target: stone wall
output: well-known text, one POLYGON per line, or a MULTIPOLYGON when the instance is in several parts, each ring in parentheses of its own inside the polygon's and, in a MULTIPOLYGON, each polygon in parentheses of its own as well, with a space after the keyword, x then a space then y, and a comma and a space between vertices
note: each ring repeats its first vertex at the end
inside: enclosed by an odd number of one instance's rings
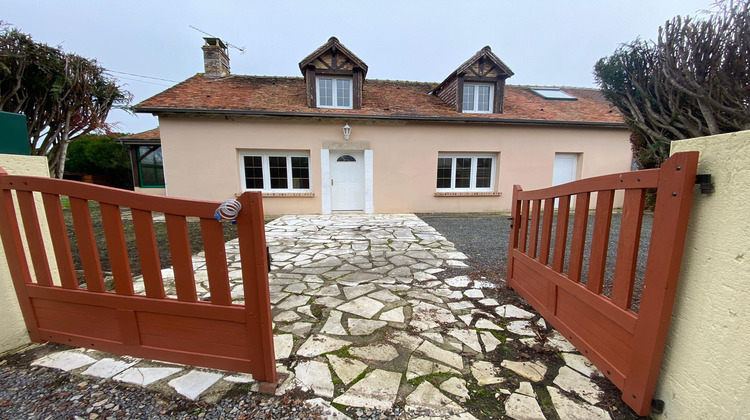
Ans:
MULTIPOLYGON (((0 247, 0 320, 2 320, 2 329, 0 329, 0 353, 16 348, 29 343, 29 339, 13 286, 8 267, 4 249, 0 247)), ((8 173, 12 175, 25 175, 49 177, 48 165, 46 157, 41 156, 27 156, 0 154, 0 166, 8 173)), ((53 278, 57 283, 59 278, 48 228, 44 217, 39 217, 42 224, 42 231, 52 272, 53 278)), ((44 215, 40 195, 37 199, 38 213, 44 215)), ((24 251, 28 257, 28 248, 24 251)))
POLYGON ((750 340, 750 212, 747 207, 750 200, 750 131, 673 142, 671 152, 700 151, 698 174, 712 174, 716 192, 705 196, 696 191, 691 214, 681 272, 660 378, 654 398, 665 401, 664 414, 654 417, 660 419, 696 419, 705 418, 728 419, 750 418, 750 352, 746 349, 750 340))

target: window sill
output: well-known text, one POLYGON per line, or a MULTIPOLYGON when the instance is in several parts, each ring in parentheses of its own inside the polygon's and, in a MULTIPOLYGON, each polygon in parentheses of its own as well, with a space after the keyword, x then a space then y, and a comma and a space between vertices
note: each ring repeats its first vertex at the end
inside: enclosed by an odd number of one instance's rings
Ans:
POLYGON ((307 193, 293 192, 262 192, 262 197, 265 198, 314 198, 315 194, 311 192, 307 193))
POLYGON ((502 192, 437 192, 433 194, 436 197, 495 197, 502 196, 502 192))

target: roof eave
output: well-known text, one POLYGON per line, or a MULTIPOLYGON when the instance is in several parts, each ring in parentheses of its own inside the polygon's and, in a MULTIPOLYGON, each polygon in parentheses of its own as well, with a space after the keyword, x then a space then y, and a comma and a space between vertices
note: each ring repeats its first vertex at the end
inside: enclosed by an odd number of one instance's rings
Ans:
POLYGON ((625 123, 589 121, 542 120, 532 119, 509 119, 474 117, 449 117, 427 116, 391 115, 332 114, 255 110, 219 110, 197 109, 163 108, 134 108, 135 112, 141 113, 162 114, 205 115, 228 116, 269 117, 323 118, 357 120, 390 120, 436 122, 471 123, 520 125, 546 125, 569 126, 579 126, 609 128, 628 128, 625 123))

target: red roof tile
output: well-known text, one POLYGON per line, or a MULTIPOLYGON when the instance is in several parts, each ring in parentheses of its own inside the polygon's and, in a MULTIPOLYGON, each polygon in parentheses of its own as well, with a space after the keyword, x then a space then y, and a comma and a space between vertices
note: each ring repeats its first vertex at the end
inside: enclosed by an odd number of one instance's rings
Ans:
POLYGON ((132 134, 118 138, 118 140, 160 140, 160 132, 158 127, 154 129, 148 130, 140 133, 132 134))
POLYGON ((306 106, 305 81, 300 77, 277 77, 232 75, 221 78, 206 78, 200 73, 134 106, 137 112, 165 113, 174 112, 189 113, 220 112, 279 115, 300 114, 308 116, 356 116, 376 118, 453 120, 457 119, 466 120, 529 122, 538 121, 605 124, 622 124, 621 114, 607 102, 598 90, 582 88, 561 88, 566 92, 576 97, 578 101, 547 100, 533 93, 525 86, 506 85, 504 114, 480 114, 458 113, 436 96, 428 93, 438 84, 431 83, 382 80, 364 80, 362 108, 357 110, 312 108, 306 106))

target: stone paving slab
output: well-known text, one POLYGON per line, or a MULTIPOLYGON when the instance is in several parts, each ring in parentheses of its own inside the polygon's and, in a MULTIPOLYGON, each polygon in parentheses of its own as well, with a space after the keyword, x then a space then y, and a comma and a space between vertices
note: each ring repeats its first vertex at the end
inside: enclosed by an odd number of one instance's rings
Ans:
POLYGON ((82 372, 83 375, 88 375, 103 378, 109 378, 129 368, 137 363, 137 360, 130 361, 124 360, 117 360, 110 358, 104 358, 95 363, 82 372))
POLYGON ((32 366, 42 366, 66 371, 70 371, 95 363, 96 359, 88 356, 77 350, 70 350, 47 355, 31 363, 32 366))
MULTIPOLYGON (((284 216, 266 224, 266 238, 271 254, 269 281, 275 332, 274 342, 278 372, 288 375, 276 391, 278 396, 296 388, 312 390, 318 396, 311 402, 325 408, 328 418, 347 418, 332 405, 389 410, 395 403, 413 409, 415 418, 433 418, 444 415, 460 418, 475 418, 462 407, 478 390, 499 396, 497 406, 517 418, 538 418, 541 401, 527 381, 556 380, 548 389, 559 418, 610 418, 606 411, 596 406, 598 391, 583 374, 597 372, 557 331, 547 338, 548 326, 536 313, 492 298, 493 282, 471 278, 465 264, 466 256, 437 231, 412 214, 394 215, 341 214, 284 216), (535 360, 502 360, 495 357, 498 351, 520 345, 530 347, 541 344, 563 352, 567 366, 553 370, 535 360), (515 390, 508 388, 519 381, 523 384, 515 390)), ((100 372, 100 367, 86 366, 102 363, 101 375, 119 370, 112 379, 147 386, 169 383, 175 391, 195 400, 212 393, 211 388, 252 381, 251 376, 141 361, 135 364, 112 355, 88 356, 86 351, 73 350, 37 360, 35 364, 77 372, 100 372)), ((238 241, 226 242, 232 294, 235 303, 243 304, 238 241)), ((203 254, 197 254, 193 261, 199 297, 210 296, 203 254)), ((162 270, 167 295, 174 295, 174 270, 162 270)), ((136 277, 134 289, 143 294, 143 283, 136 277)))

